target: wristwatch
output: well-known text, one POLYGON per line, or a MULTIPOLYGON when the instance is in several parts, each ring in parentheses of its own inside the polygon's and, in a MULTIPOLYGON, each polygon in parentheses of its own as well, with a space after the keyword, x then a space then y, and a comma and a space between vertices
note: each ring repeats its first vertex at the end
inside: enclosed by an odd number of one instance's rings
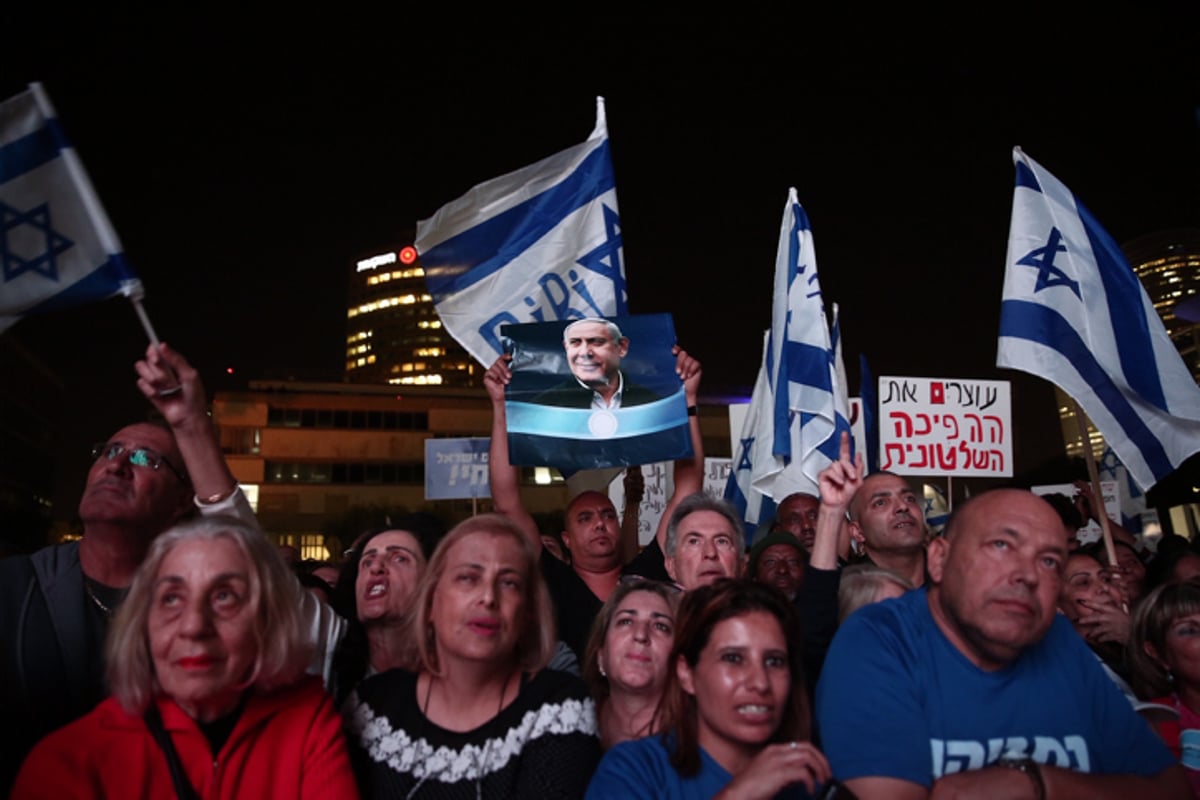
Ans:
POLYGON ((1034 783, 1036 800, 1045 800, 1046 794, 1044 781, 1040 769, 1040 764, 1031 758, 1019 758, 1003 757, 993 763, 994 765, 1017 771, 1027 775, 1034 783))

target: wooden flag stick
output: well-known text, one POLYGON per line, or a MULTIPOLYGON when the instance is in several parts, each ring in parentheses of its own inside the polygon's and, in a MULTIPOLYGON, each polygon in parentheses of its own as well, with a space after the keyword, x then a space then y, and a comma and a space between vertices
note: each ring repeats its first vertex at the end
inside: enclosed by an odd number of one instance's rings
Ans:
POLYGON ((1104 505, 1097 467, 1087 430, 1087 424, 1082 410, 1073 398, 1069 398, 1078 426, 1080 436, 1082 443, 1095 503, 1100 508, 1093 508, 1099 519, 1106 553, 1110 566, 1117 567, 1117 561, 1108 518, 1104 505))

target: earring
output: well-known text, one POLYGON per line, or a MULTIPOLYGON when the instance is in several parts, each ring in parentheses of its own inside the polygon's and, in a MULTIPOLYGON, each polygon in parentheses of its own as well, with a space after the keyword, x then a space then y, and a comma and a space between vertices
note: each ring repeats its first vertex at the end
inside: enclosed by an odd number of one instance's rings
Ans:
POLYGON ((599 671, 602 677, 607 678, 607 673, 604 667, 602 660, 601 660, 598 655, 597 660, 599 671))

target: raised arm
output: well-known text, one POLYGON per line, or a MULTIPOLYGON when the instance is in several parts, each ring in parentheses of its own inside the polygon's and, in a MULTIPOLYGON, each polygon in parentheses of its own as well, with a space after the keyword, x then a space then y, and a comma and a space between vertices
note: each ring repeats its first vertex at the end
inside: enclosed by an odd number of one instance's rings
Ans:
POLYGON ((674 467, 674 490, 663 511, 656 533, 657 542, 662 551, 666 553, 666 533, 670 517, 679 501, 690 495, 701 491, 703 487, 704 465, 703 445, 699 422, 697 403, 702 370, 700 363, 677 345, 671 350, 676 357, 676 373, 683 380, 686 401, 689 412, 688 421, 693 450, 692 457, 676 460, 674 467))
POLYGON ((849 434, 842 432, 839 450, 839 458, 818 475, 821 500, 810 563, 813 568, 827 570, 836 569, 839 543, 849 503, 863 480, 863 456, 859 452, 855 460, 851 462, 849 434))
POLYGON ((538 529, 534 520, 521 503, 519 488, 519 471, 510 462, 507 435, 505 403, 505 388, 511 380, 510 355, 502 355, 485 373, 484 384, 492 403, 493 419, 489 452, 489 477, 494 510, 512 520, 526 535, 532 544, 536 553, 540 555, 542 546, 538 529))
POLYGON ((196 496, 202 504, 206 501, 214 503, 232 497, 238 486, 224 458, 208 411, 205 391, 197 372, 183 357, 165 344, 147 346, 145 358, 135 364, 138 388, 162 415, 171 429, 196 496))

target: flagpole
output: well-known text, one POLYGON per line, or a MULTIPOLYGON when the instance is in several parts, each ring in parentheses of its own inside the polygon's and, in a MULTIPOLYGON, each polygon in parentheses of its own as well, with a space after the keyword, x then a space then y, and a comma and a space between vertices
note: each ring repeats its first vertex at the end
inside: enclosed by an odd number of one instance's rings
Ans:
POLYGON ((1110 566, 1116 567, 1117 561, 1106 509, 1104 507, 1097 466, 1088 435, 1084 414, 1074 398, 1068 396, 1077 422, 1080 438, 1083 448, 1094 499, 1099 508, 1094 510, 1099 518, 1106 553, 1110 566))
POLYGON ((139 286, 135 292, 128 296, 140 321, 151 343, 155 348, 159 347, 160 342, 144 308, 141 301, 144 295, 139 282, 139 286))

